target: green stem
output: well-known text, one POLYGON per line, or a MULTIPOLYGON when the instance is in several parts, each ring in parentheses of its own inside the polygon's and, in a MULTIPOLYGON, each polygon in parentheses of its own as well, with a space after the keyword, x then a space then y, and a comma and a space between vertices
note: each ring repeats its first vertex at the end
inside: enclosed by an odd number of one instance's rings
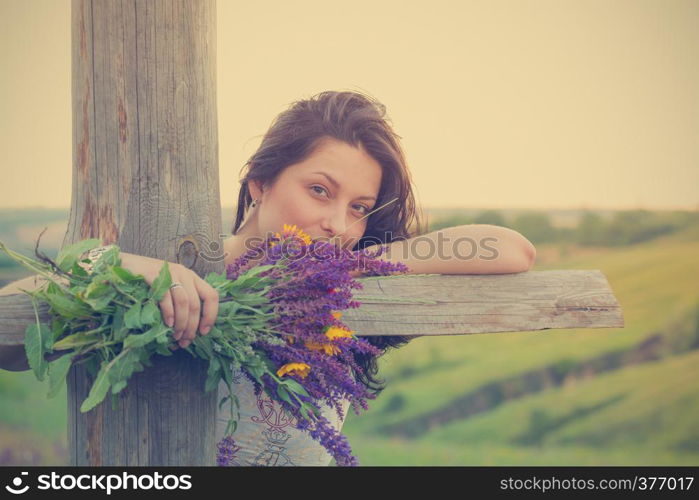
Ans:
POLYGON ((68 290, 59 282, 54 281, 54 277, 56 273, 52 270, 50 266, 42 264, 35 260, 13 251, 8 248, 0 241, 0 249, 5 252, 18 263, 42 276, 65 290, 68 290))

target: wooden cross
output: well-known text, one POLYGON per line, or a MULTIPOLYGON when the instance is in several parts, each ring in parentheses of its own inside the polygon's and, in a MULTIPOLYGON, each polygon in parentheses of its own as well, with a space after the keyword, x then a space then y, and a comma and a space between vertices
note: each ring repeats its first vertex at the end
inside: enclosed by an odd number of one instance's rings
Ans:
MULTIPOLYGON (((219 192, 216 87, 216 0, 162 1, 113 0, 101 2, 72 0, 72 108, 73 172, 72 203, 64 246, 91 237, 118 244, 123 251, 183 264, 200 275, 224 271, 219 192)), ((362 307, 346 311, 342 320, 360 335, 450 335, 559 328, 623 327, 621 311, 604 276, 598 271, 547 271, 500 275, 442 275, 359 278, 364 285, 362 307), (404 304, 386 304, 381 297, 406 298, 404 304)), ((93 381, 82 365, 73 366, 68 376, 68 445, 71 465, 124 466, 215 465, 216 390, 205 394, 206 363, 179 349, 170 357, 153 357, 153 367, 133 375, 120 395, 117 410, 113 410, 109 398, 88 413, 78 411, 93 381)), ((9 356, 23 355, 24 330, 35 318, 31 300, 25 293, 0 297, 0 368, 9 356)), ((49 322, 47 305, 41 305, 39 320, 49 322)))

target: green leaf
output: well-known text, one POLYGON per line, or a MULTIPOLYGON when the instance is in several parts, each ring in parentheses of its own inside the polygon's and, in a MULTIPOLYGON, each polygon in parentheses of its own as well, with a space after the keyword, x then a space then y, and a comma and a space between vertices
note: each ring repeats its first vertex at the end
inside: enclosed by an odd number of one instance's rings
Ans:
POLYGON ((83 253, 89 250, 100 246, 102 243, 101 239, 94 238, 77 242, 61 249, 59 252, 55 262, 61 270, 68 272, 78 260, 83 253))
POLYGON ((43 381, 48 365, 44 357, 45 352, 46 339, 52 337, 49 327, 43 323, 31 323, 25 330, 25 352, 30 366, 34 372, 36 377, 39 381, 43 381))
POLYGON ((126 337, 123 342, 124 348, 137 348, 142 347, 151 342, 168 333, 170 329, 161 323, 156 325, 144 333, 140 334, 132 334, 126 337))
POLYGON ((232 380, 233 378, 230 364, 227 362, 219 362, 222 372, 222 377, 226 384, 230 387, 232 384, 232 380))
POLYGON ((141 320, 141 310, 142 308, 141 303, 137 302, 130 307, 124 316, 124 323, 126 327, 130 330, 140 330, 143 326, 141 320))
POLYGON ((196 339, 196 344, 198 348, 202 350, 205 354, 207 359, 210 359, 214 357, 214 352, 213 347, 211 343, 211 340, 208 335, 206 336, 198 336, 196 339))
POLYGON ((205 392, 208 392, 218 387, 220 379, 221 381, 220 373, 217 369, 216 371, 207 373, 207 378, 205 384, 205 392))
POLYGON ((124 340, 122 345, 126 348, 137 348, 142 347, 146 345, 152 341, 155 337, 155 330, 151 329, 144 333, 138 334, 134 334, 128 335, 124 340))
POLYGON ((172 284, 171 274, 170 274, 168 261, 165 261, 158 276, 153 282, 148 297, 159 303, 172 284))
MULTIPOLYGON (((71 275, 81 277, 88 277, 89 275, 85 269, 79 265, 77 261, 76 261, 71 268, 71 270, 69 271, 71 275)), ((83 260, 79 262, 89 262, 88 258, 83 260)))
POLYGON ((112 394, 116 394, 122 391, 127 385, 127 381, 123 380, 117 382, 112 385, 112 394))
MULTIPOLYGON (((160 335, 156 337, 156 340, 158 344, 163 345, 169 344, 171 340, 170 336, 166 334, 167 335, 160 335)), ((166 333, 174 333, 171 328, 167 327, 169 331, 166 333)))
POLYGON ((72 319, 90 316, 92 312, 88 307, 82 304, 75 297, 67 297, 61 292, 52 293, 50 287, 44 297, 44 298, 55 312, 66 319, 72 319))
POLYGON ((53 350, 54 338, 54 333, 53 329, 49 329, 49 325, 45 325, 45 327, 48 331, 48 334, 44 336, 44 340, 43 349, 44 353, 47 353, 52 351, 53 350))
POLYGON ((94 266, 93 270, 93 274, 108 273, 108 269, 113 266, 120 265, 121 261, 120 256, 120 250, 118 246, 113 246, 101 254, 98 259, 94 266))
POLYGON ((71 355, 67 354, 49 363, 48 371, 49 379, 49 391, 47 397, 52 398, 56 396, 64 383, 71 366, 72 359, 71 355))
POLYGON ((312 421, 309 414, 307 409, 304 404, 299 408, 300 414, 301 412, 307 421, 312 421))
POLYGON ((149 300, 143 308, 141 312, 140 321, 143 325, 153 325, 161 322, 161 316, 159 308, 151 301, 149 300))
MULTIPOLYGON (((149 367, 152 366, 151 358, 152 352, 152 350, 148 349, 137 349, 136 352, 138 353, 139 361, 142 365, 149 367)), ((158 344, 154 344, 152 345, 156 345, 158 344)))
POLYGON ((218 372, 221 366, 221 363, 218 357, 215 356, 210 358, 207 370, 208 375, 209 374, 218 372))
POLYGON ((156 347, 155 351, 154 352, 163 356, 170 356, 174 353, 168 347, 168 346, 163 344, 159 342, 156 347))
POLYGON ((257 359, 253 360, 249 360, 245 365, 247 369, 249 374, 253 376, 256 380, 260 381, 261 378, 264 373, 264 368, 257 359))
POLYGON ((237 420, 229 420, 229 422, 226 428, 225 435, 231 435, 236 432, 237 426, 237 420))
POLYGON ((111 328, 113 340, 118 342, 123 340, 128 334, 129 330, 124 323, 125 311, 123 307, 120 306, 115 308, 115 310, 112 316, 112 323, 111 328))
POLYGON ((284 386, 280 384, 280 385, 277 386, 277 393, 280 398, 290 404, 292 404, 288 391, 284 386))
POLYGON ((235 295, 235 300, 239 305, 239 307, 251 310, 253 313, 260 314, 262 311, 260 306, 263 306, 269 302, 269 299, 263 295, 258 293, 251 293, 237 292, 235 295))
POLYGON ((123 282, 129 282, 139 280, 139 275, 134 274, 128 270, 122 267, 116 266, 110 267, 110 272, 115 276, 118 281, 123 282))
MULTIPOLYGON (((54 342, 63 334, 64 330, 64 323, 60 317, 53 317, 51 321, 52 339, 54 342)), ((53 342, 50 344, 53 345, 53 342)))
POLYGON ((92 281, 87 287, 85 291, 82 295, 79 295, 85 303, 89 304, 92 309, 96 311, 102 311, 110 307, 111 301, 115 298, 117 291, 108 284, 103 281, 92 281))
POLYGON ((254 313, 260 313, 259 308, 253 307, 252 307, 245 305, 240 304, 237 306, 241 309, 249 310, 250 311, 254 313))
POLYGON ((221 286, 225 285, 228 280, 225 273, 220 273, 210 272, 205 276, 204 280, 212 286, 212 287, 217 288, 221 286))
POLYGON ((225 402, 230 399, 230 396, 226 396, 222 398, 218 405, 218 410, 221 410, 222 407, 225 402))
POLYGON ((83 365, 91 377, 95 378, 100 368, 100 357, 92 355, 94 356, 90 356, 83 360, 81 364, 83 365))
POLYGON ((303 395, 307 397, 311 397, 304 387, 296 380, 291 378, 286 378, 281 384, 285 385, 295 392, 295 393, 303 395))
POLYGON ((109 389, 110 385, 108 374, 108 368, 109 364, 105 361, 103 361, 99 372, 91 388, 89 395, 83 402, 79 410, 84 413, 92 409, 103 401, 109 389))
POLYGON ((100 338, 99 332, 79 332, 67 336, 52 345, 53 350, 66 350, 97 342, 100 338))
POLYGON ((314 420, 321 415, 320 410, 310 403, 304 402, 299 409, 304 416, 305 416, 307 420, 314 420), (312 414, 315 418, 311 418, 312 414))
POLYGON ((105 281, 103 276, 95 276, 95 280, 90 282, 87 286, 83 294, 84 298, 94 298, 99 297, 103 295, 108 292, 113 291, 113 288, 108 285, 105 281))
POLYGON ((234 282, 236 286, 242 287, 246 287, 246 281, 256 277, 260 273, 267 271, 276 266, 273 264, 268 265, 255 266, 245 272, 237 278, 234 282))
POLYGON ((112 393, 115 394, 119 392, 125 388, 128 381, 134 372, 142 371, 144 368, 140 361, 138 352, 133 350, 117 360, 109 371, 109 379, 112 384, 112 393))

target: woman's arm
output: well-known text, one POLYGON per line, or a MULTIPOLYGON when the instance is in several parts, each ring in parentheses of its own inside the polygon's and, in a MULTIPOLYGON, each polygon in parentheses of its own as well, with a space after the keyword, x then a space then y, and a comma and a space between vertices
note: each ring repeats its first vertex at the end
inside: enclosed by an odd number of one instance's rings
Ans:
POLYGON ((518 232, 505 227, 485 224, 469 224, 446 228, 405 240, 396 241, 387 245, 389 250, 379 258, 392 262, 400 262, 408 266, 411 274, 497 274, 526 272, 533 267, 536 257, 536 250, 533 244, 518 232))

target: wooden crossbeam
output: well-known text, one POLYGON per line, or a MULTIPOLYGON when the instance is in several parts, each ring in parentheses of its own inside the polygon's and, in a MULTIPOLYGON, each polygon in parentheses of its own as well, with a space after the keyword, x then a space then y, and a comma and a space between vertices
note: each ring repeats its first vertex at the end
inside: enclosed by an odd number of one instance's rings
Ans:
POLYGON ((362 304, 360 308, 348 310, 341 318, 359 335, 450 335, 541 330, 545 329, 623 327, 624 323, 621 308, 604 275, 598 270, 552 270, 498 275, 405 275, 386 277, 362 278, 364 289, 356 293, 362 304), (404 298, 404 303, 394 303, 404 298))
MULTIPOLYGON (((401 275, 386 277, 358 278, 364 288, 355 292, 363 306, 344 311, 342 320, 360 336, 384 335, 425 336, 527 331, 551 329, 624 327, 624 322, 621 308, 604 275, 598 270, 549 270, 510 274, 485 275, 401 275)), ((25 294, 0 296, 0 346, 23 346, 25 327, 36 319, 30 297, 25 294)), ((50 316, 46 305, 40 305, 40 320, 48 322, 50 316)))

